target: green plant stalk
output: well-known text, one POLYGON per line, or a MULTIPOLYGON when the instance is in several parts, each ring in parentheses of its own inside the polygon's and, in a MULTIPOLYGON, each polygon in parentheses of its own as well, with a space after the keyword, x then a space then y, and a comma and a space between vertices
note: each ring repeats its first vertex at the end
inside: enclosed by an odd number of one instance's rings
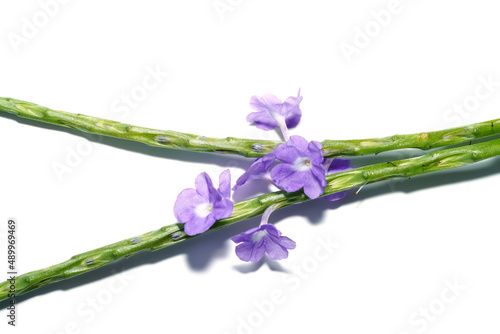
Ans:
MULTIPOLYGON (((9 98, 0 98, 0 111, 11 113, 21 117, 74 129, 84 132, 141 142, 151 146, 192 151, 235 154, 250 157, 260 157, 271 151, 282 142, 278 141, 243 139, 230 137, 224 138, 212 138, 172 131, 151 129, 79 114, 75 114, 54 110, 32 103, 9 98)), ((439 131, 402 135, 395 135, 387 137, 357 140, 323 140, 323 153, 325 157, 365 155, 406 148, 415 148, 423 150, 468 142, 475 139, 500 134, 499 119, 439 131)))
MULTIPOLYGON (((487 142, 437 151, 418 157, 402 160, 376 164, 334 174, 328 175, 324 195, 330 194, 397 177, 409 178, 415 176, 463 166, 500 155, 500 138, 487 142)), ((183 231, 183 224, 176 223, 153 231, 84 253, 74 256, 67 261, 47 268, 31 272, 18 276, 15 283, 15 294, 20 295, 43 286, 70 278, 93 270, 123 258, 127 258, 140 252, 158 250, 197 236, 187 236, 183 231)), ((235 204, 233 214, 228 218, 217 221, 210 230, 219 229, 240 221, 261 215, 271 205, 277 205, 283 207, 305 202, 311 200, 301 191, 290 193, 279 191, 254 197, 235 204)), ((10 285, 7 281, 0 284, 0 301, 7 299, 9 293, 10 285)))

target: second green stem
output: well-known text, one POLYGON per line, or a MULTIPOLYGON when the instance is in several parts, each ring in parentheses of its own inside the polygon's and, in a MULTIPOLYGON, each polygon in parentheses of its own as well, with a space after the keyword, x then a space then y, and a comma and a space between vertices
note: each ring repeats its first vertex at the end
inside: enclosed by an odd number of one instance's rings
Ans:
MULTIPOLYGON (((464 166, 493 157, 500 155, 500 139, 482 143, 437 151, 418 157, 367 166, 351 170, 328 175, 324 195, 327 195, 372 183, 398 177, 407 178, 428 173, 464 166)), ((91 271, 108 264, 144 251, 152 251, 170 246, 185 240, 197 237, 184 234, 182 224, 177 223, 163 227, 155 231, 150 232, 74 256, 67 261, 47 268, 27 273, 17 277, 15 285, 16 295, 20 295, 35 289, 91 271)), ((290 193, 278 191, 249 199, 235 204, 233 212, 229 218, 218 220, 210 230, 219 229, 240 221, 261 215, 270 205, 279 205, 283 207, 305 202, 311 200, 301 191, 290 193)), ((0 301, 7 299, 10 285, 8 281, 0 284, 0 301)))

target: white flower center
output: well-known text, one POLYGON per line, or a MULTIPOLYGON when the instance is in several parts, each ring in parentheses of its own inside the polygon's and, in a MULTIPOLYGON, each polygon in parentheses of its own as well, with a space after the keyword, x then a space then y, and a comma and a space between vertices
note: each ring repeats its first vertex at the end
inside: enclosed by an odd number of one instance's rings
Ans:
POLYGON ((305 171, 309 170, 312 166, 312 165, 311 161, 307 158, 303 157, 300 157, 296 159, 293 165, 293 169, 297 171, 305 171))
POLYGON ((266 230, 262 230, 257 232, 252 235, 252 240, 253 242, 257 242, 261 240, 262 238, 268 234, 266 230))
POLYGON ((195 208, 195 212, 196 216, 203 218, 207 216, 213 211, 213 207, 211 203, 204 203, 199 205, 195 208))

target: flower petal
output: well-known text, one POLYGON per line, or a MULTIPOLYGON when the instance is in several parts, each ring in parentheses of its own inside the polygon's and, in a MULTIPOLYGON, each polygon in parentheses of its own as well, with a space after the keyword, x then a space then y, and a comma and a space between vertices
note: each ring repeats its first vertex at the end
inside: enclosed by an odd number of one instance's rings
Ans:
POLYGON ((244 261, 250 261, 255 262, 261 259, 266 251, 272 260, 280 260, 288 257, 288 253, 287 249, 294 249, 296 245, 294 241, 286 237, 282 237, 280 232, 273 224, 264 224, 259 227, 252 229, 230 239, 237 243, 242 242, 241 244, 236 247, 236 253, 239 258, 244 261))
POLYGON ((278 125, 277 118, 279 117, 285 120, 286 127, 291 128, 296 127, 300 120, 302 113, 299 107, 300 102, 303 100, 299 90, 297 97, 288 97, 282 104, 281 100, 274 95, 270 94, 263 95, 262 97, 254 96, 250 99, 250 105, 252 109, 257 110, 247 116, 247 121, 253 123, 258 127, 264 130, 272 130, 278 125))
POLYGON ((326 187, 327 182, 326 181, 326 175, 324 166, 321 164, 317 164, 319 165, 314 165, 311 167, 311 171, 314 176, 318 181, 323 188, 326 187))
POLYGON ((185 223, 191 220, 195 214, 194 209, 198 206, 202 204, 207 203, 207 200, 198 194, 198 193, 195 189, 189 188, 183 190, 177 197, 176 201, 174 205, 174 214, 177 220, 182 223, 185 223))
POLYGON ((328 168, 327 174, 331 174, 343 171, 348 170, 350 169, 349 164, 350 166, 350 160, 346 159, 337 158, 333 158, 328 168))
POLYGON ((297 135, 292 135, 289 140, 289 144, 292 145, 302 152, 306 152, 308 148, 309 144, 306 139, 302 137, 297 135))
POLYGON ((288 97, 283 104, 283 110, 285 110, 285 118, 286 124, 288 128, 293 128, 297 126, 300 121, 302 113, 299 106, 302 100, 302 96, 300 96, 300 89, 297 97, 288 97))
POLYGON ((280 245, 288 249, 295 249, 296 247, 296 242, 287 237, 283 236, 280 239, 280 245))
POLYGON ((312 175, 312 173, 308 175, 310 175, 304 183, 304 192, 309 198, 313 199, 317 198, 323 194, 326 183, 326 180, 324 185, 321 184, 320 180, 312 175))
POLYGON ((259 227, 248 230, 248 231, 245 232, 231 238, 231 240, 235 242, 236 243, 244 242, 248 242, 252 240, 252 234, 261 228, 259 227))
POLYGON ((282 104, 280 99, 275 96, 270 94, 266 94, 261 98, 257 96, 253 96, 250 100, 250 105, 256 112, 250 113, 247 117, 247 121, 251 123, 255 123, 258 128, 265 130, 271 130, 275 128, 278 124, 275 118, 275 115, 279 114, 282 108, 282 104))
POLYGON ((317 141, 311 141, 308 146, 310 160, 312 161, 314 165, 318 164, 322 164, 324 160, 322 153, 322 143, 321 143, 317 141))
POLYGON ((184 227, 184 231, 186 234, 191 236, 194 235, 202 233, 206 231, 215 223, 216 219, 214 215, 215 214, 210 214, 205 217, 199 217, 195 215, 193 215, 192 219, 187 222, 186 223, 184 227))
POLYGON ((303 187, 306 181, 307 174, 311 173, 307 171, 301 172, 294 170, 292 166, 288 164, 283 163, 275 166, 271 171, 271 176, 275 183, 286 191, 289 192, 293 192, 298 190, 303 187))
POLYGON ((279 260, 284 259, 288 257, 288 252, 285 248, 278 244, 273 242, 269 239, 265 241, 265 250, 271 260, 279 260))
POLYGON ((235 249, 236 254, 242 261, 249 262, 256 262, 260 260, 263 256, 265 252, 265 246, 263 245, 259 246, 261 247, 256 247, 250 242, 245 242, 243 243, 238 245, 235 249))
POLYGON ((233 210, 234 205, 232 201, 228 199, 221 199, 223 200, 215 203, 214 202, 213 210, 213 214, 215 218, 215 219, 220 220, 218 219, 228 218, 231 214, 233 210))
POLYGON ((253 112, 248 115, 246 119, 248 122, 253 123, 259 128, 266 131, 273 130, 278 124, 276 120, 268 112, 264 111, 260 112, 253 112))
POLYGON ((291 144, 290 146, 288 142, 287 143, 278 145, 274 150, 275 155, 276 159, 280 160, 282 162, 290 164, 293 164, 298 157, 300 156, 300 152, 292 145, 291 144))
POLYGON ((287 142, 276 147, 274 151, 277 159, 281 161, 286 163, 293 164, 298 157, 303 157, 307 155, 308 143, 304 138, 296 135, 295 135, 290 137, 290 138, 287 142))
POLYGON ((267 231, 269 235, 276 238, 280 238, 281 234, 281 232, 272 224, 263 224, 259 227, 267 231))
POLYGON ((264 111, 270 113, 282 111, 281 110, 282 101, 274 95, 270 94, 266 94, 261 97, 253 96, 250 100, 250 104, 251 108, 259 112, 264 111))
POLYGON ((213 201, 214 192, 217 192, 214 187, 212 181, 210 177, 206 172, 202 172, 196 177, 195 182, 195 186, 198 193, 208 201, 211 202, 213 201))
POLYGON ((219 177, 219 186, 218 191, 222 198, 230 198, 231 190, 231 175, 229 169, 227 169, 221 173, 219 177))
POLYGON ((233 191, 239 187, 243 185, 250 180, 260 177, 263 173, 267 172, 275 160, 275 155, 273 151, 264 156, 255 160, 247 170, 238 178, 234 187, 233 186, 233 191))

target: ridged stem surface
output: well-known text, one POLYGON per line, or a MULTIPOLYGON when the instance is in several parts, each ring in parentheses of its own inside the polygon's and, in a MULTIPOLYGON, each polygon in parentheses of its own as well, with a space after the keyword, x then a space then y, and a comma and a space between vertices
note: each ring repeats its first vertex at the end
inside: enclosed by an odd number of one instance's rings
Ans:
MULTIPOLYGON (((90 116, 54 110, 32 103, 9 98, 0 98, 0 111, 11 113, 21 117, 100 135, 141 142, 151 146, 192 151, 235 154, 250 157, 261 157, 283 142, 277 141, 245 139, 231 137, 223 138, 213 138, 166 130, 159 130, 136 126, 90 116)), ((357 140, 323 140, 323 153, 325 157, 365 155, 406 148, 415 148, 423 150, 468 142, 475 139, 500 134, 500 119, 493 120, 439 131, 402 135, 395 135, 387 137, 357 140)))

